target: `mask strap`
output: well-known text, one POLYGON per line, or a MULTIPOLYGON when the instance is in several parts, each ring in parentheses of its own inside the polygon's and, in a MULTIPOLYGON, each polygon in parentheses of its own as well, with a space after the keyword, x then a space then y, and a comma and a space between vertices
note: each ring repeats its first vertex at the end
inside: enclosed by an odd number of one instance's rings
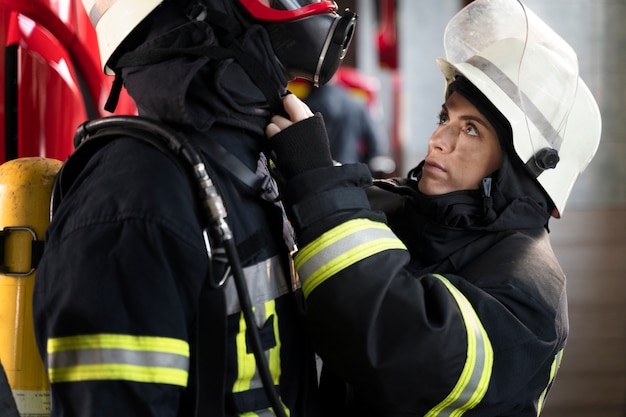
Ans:
POLYGON ((282 101, 283 93, 286 93, 277 88, 275 83, 271 82, 272 78, 267 72, 264 65, 255 58, 254 55, 246 52, 239 41, 233 35, 234 31, 231 24, 230 24, 232 17, 223 13, 211 9, 204 20, 212 26, 216 34, 225 47, 229 49, 234 54, 234 58, 241 66, 257 87, 260 89, 267 100, 271 110, 274 113, 284 113, 282 101))

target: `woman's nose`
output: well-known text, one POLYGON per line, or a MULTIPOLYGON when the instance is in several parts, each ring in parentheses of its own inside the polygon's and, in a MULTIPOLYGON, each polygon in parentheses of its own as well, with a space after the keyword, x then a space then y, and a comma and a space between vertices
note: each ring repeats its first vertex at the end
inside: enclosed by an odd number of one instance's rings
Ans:
POLYGON ((449 126, 440 126, 432 135, 429 140, 429 144, 431 148, 437 149, 444 152, 448 152, 452 150, 454 146, 454 142, 455 138, 452 128, 449 126))

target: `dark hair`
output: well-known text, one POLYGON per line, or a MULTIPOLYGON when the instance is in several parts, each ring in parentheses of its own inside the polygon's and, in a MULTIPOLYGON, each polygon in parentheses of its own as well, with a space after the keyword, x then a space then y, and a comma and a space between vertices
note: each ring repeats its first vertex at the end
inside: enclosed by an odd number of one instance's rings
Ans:
POLYGON ((513 144, 512 129, 510 124, 503 114, 496 108, 479 89, 466 78, 460 75, 456 75, 454 80, 449 85, 446 94, 447 99, 453 92, 457 92, 473 104, 483 116, 485 116, 495 129, 497 136, 504 151, 509 152, 513 144))

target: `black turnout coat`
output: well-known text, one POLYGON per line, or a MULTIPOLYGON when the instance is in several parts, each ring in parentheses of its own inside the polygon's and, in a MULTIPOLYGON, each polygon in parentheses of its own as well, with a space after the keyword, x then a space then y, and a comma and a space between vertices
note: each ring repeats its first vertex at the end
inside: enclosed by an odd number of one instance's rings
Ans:
POLYGON ((371 182, 366 168, 361 165, 332 166, 323 145, 313 147, 313 138, 324 134, 320 116, 296 123, 271 139, 277 164, 285 178, 284 199, 296 229, 300 249, 295 258, 318 351, 324 364, 321 391, 326 416, 471 416, 490 417, 513 416, 536 417, 553 382, 565 344, 568 328, 565 277, 550 246, 547 225, 551 206, 534 181, 523 172, 521 165, 506 157, 501 170, 494 174, 489 199, 479 191, 460 191, 430 198, 417 191, 421 165, 412 171, 408 178, 371 182), (308 164, 305 168, 297 155, 308 155, 308 164))
MULTIPOLYGON (((189 175, 166 152, 122 134, 95 153, 72 181, 49 226, 34 293, 34 317, 37 340, 51 383, 52 416, 191 416, 198 402, 203 416, 232 416, 254 411, 261 415, 271 415, 245 332, 239 300, 222 250, 213 246, 213 263, 209 262, 203 237, 199 203, 189 175), (225 275, 229 276, 223 289, 202 292, 209 276, 218 281, 225 275)), ((263 95, 236 61, 182 54, 152 65, 124 67, 121 72, 127 90, 137 103, 140 115, 163 122, 200 148, 208 161, 212 177, 222 194, 235 240, 273 380, 291 416, 313 416, 316 385, 315 359, 303 324, 302 295, 291 275, 288 241, 283 236, 283 215, 279 206, 260 197, 216 157, 209 143, 217 143, 255 174, 270 113, 263 95)), ((219 46, 218 40, 208 24, 188 21, 171 3, 164 3, 147 25, 138 50, 164 49, 177 50, 200 45, 219 46)), ((277 67, 267 35, 259 26, 241 33, 242 47, 264 65, 278 89, 287 86, 281 69, 277 67)))

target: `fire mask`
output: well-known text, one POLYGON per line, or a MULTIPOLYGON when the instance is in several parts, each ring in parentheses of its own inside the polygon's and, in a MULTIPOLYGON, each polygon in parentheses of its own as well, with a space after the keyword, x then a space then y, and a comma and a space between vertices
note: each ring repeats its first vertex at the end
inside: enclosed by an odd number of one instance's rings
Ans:
POLYGON ((238 0, 243 17, 252 22, 259 23, 268 31, 275 54, 290 77, 307 79, 317 86, 326 83, 334 74, 343 60, 351 41, 356 21, 356 14, 346 9, 343 15, 337 13, 337 4, 333 1, 297 0, 238 0))

